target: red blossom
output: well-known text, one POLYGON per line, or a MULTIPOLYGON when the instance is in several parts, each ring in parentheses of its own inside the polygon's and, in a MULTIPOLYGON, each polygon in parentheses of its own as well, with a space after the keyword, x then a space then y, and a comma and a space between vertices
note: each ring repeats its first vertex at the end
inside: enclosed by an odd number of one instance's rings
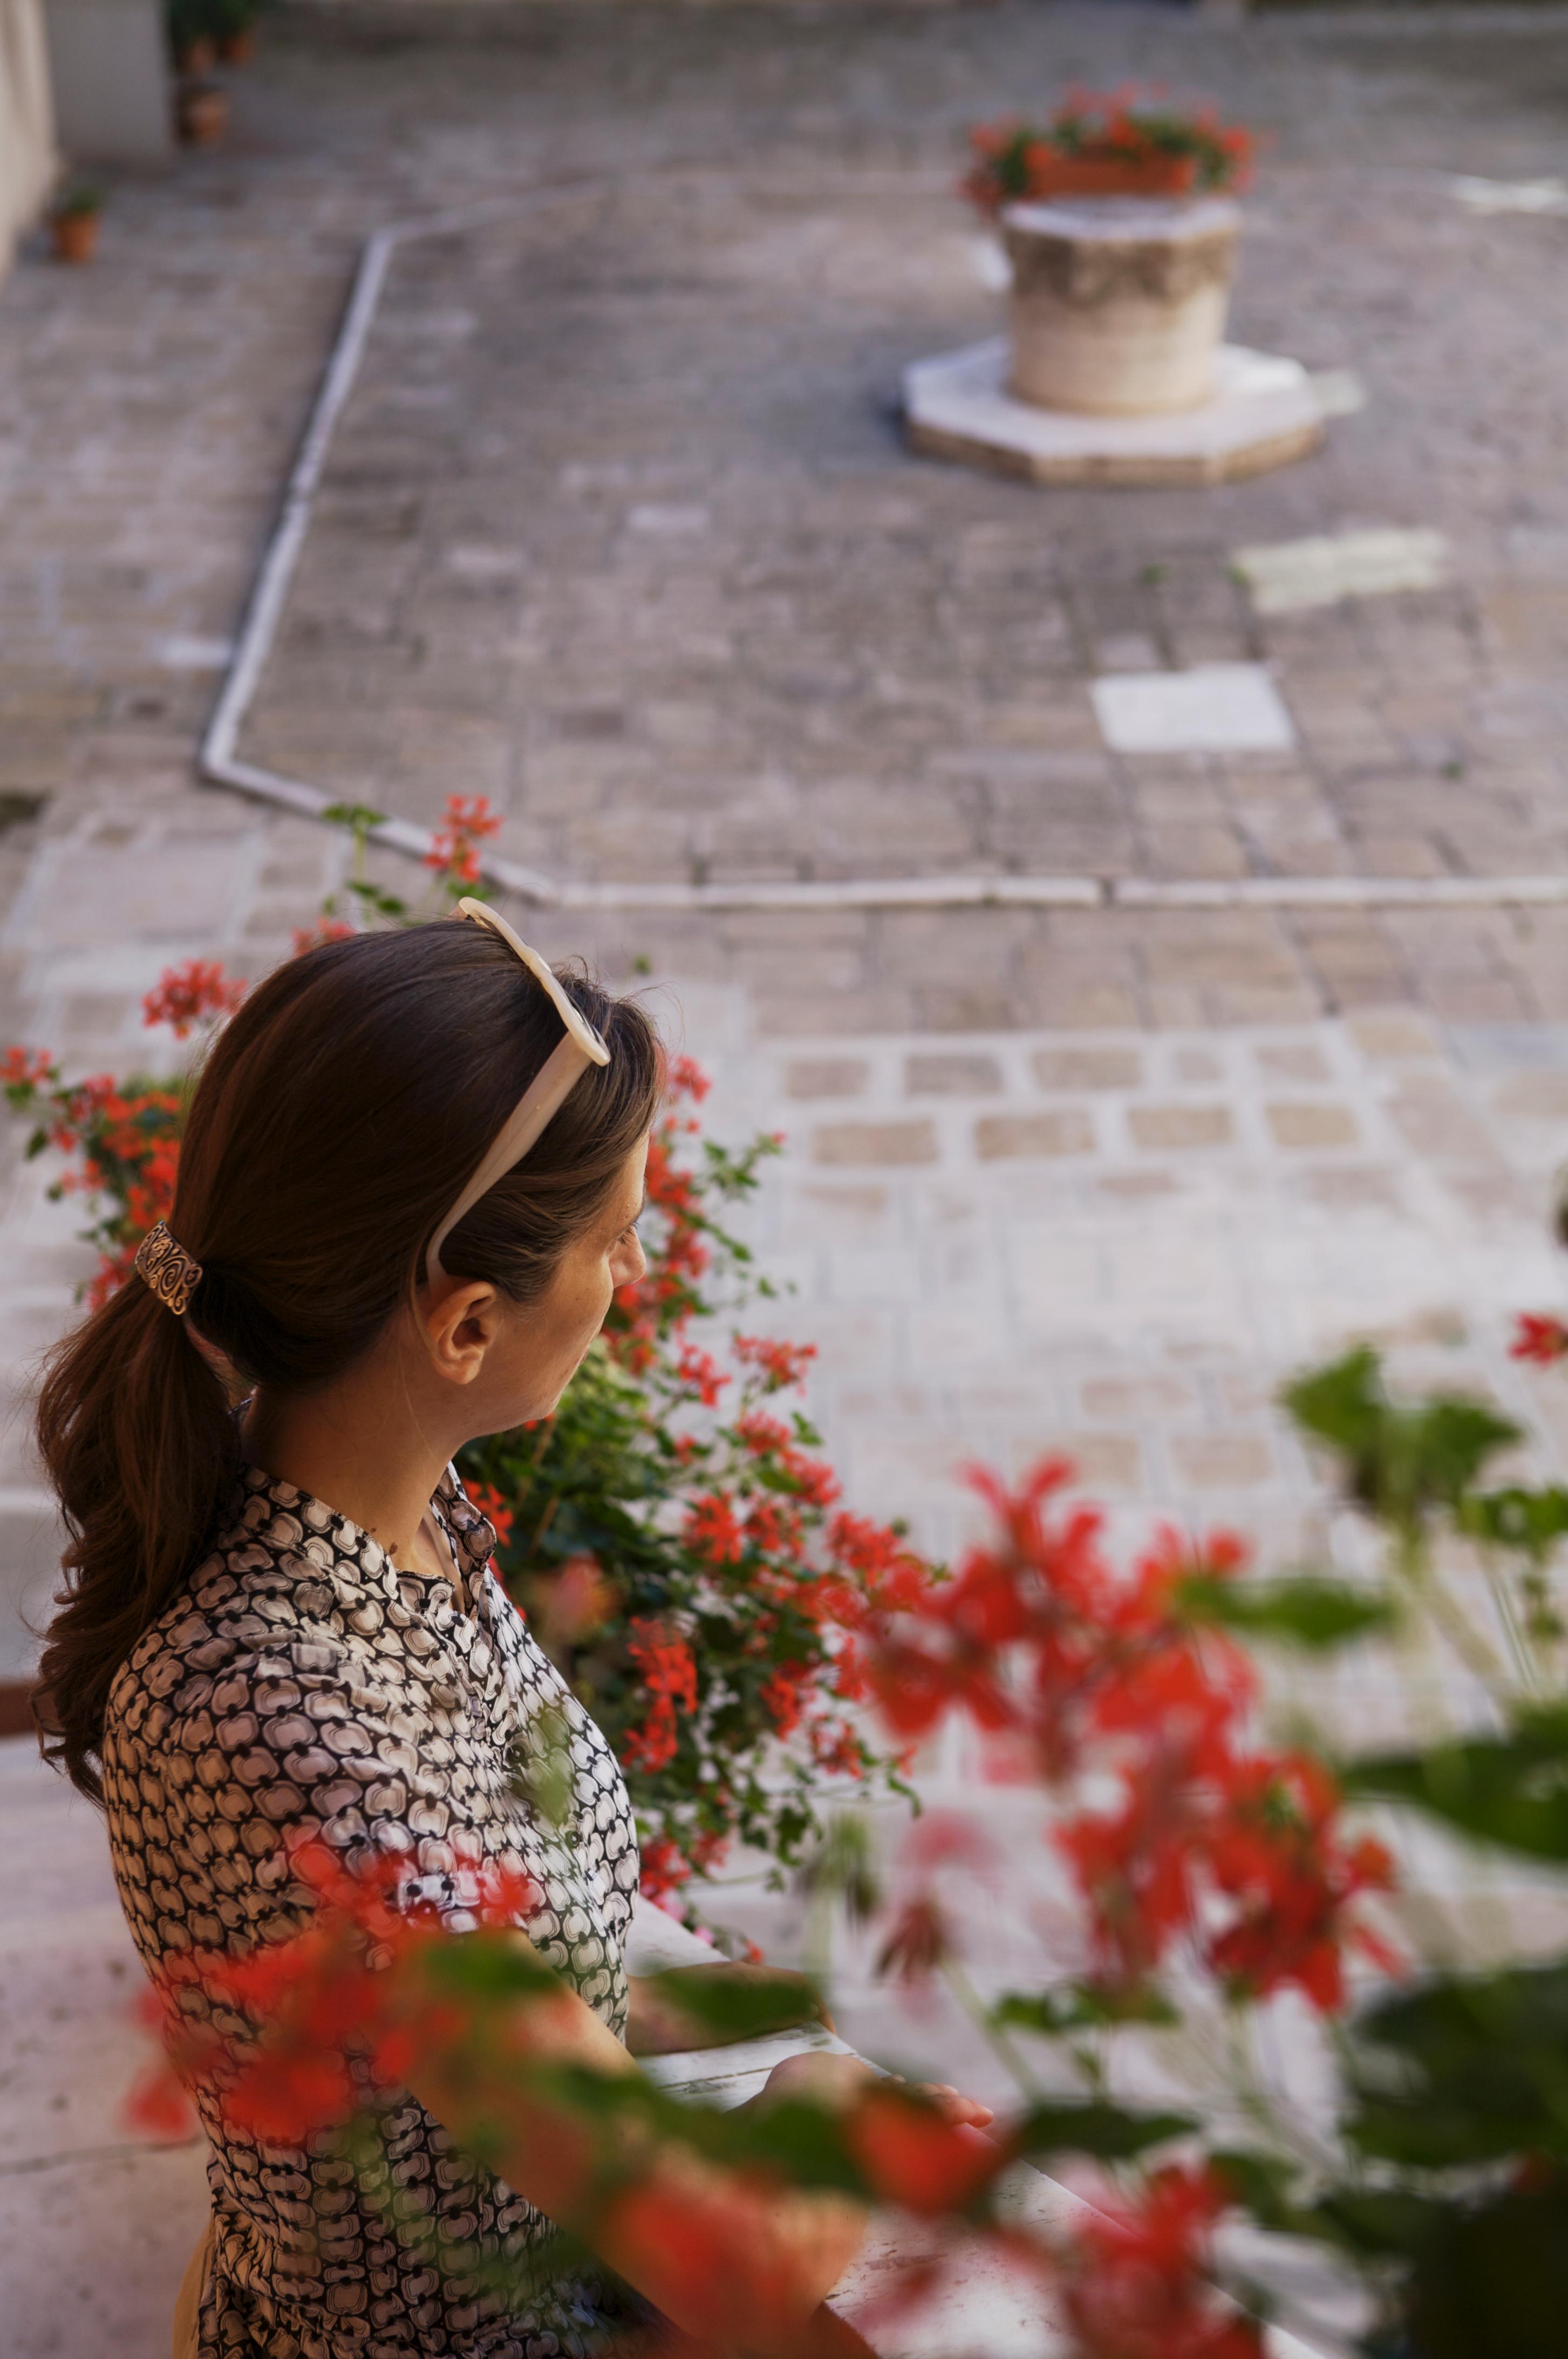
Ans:
POLYGON ((468 799, 453 793, 447 799, 440 826, 433 834, 430 848, 424 857, 424 865, 443 875, 452 885, 478 883, 482 872, 478 844, 499 831, 502 815, 493 810, 486 797, 468 799))
POLYGON ((656 1623, 641 1618, 632 1619, 626 1651, 640 1675, 640 1684, 649 1701, 642 1725, 628 1731, 622 1743, 623 1758, 628 1766, 656 1772, 673 1760, 678 1745, 677 1712, 695 1712, 698 1701, 696 1664, 688 1641, 656 1623))
POLYGON ((1517 1313, 1515 1333, 1509 1347, 1510 1356, 1522 1361, 1549 1365, 1568 1355, 1568 1324, 1551 1315, 1517 1313))
POLYGON ((293 955, 299 956, 322 945, 354 937, 356 929, 345 920, 322 917, 311 927, 293 929, 292 939, 293 955))
POLYGON ((868 2090, 856 2103, 845 2124, 845 2141, 873 2190, 883 2201, 918 2213, 933 2214, 964 2207, 986 2188, 1010 2159, 1005 2146, 965 2125, 948 2123, 931 2104, 886 2083, 868 2090))
POLYGON ((218 961, 193 959, 164 971, 153 990, 142 1000, 144 1021, 149 1027, 167 1023, 179 1039, 185 1039, 198 1024, 230 1016, 244 999, 248 986, 245 980, 229 976, 218 961))
POLYGON ((684 1545, 694 1554, 719 1565, 738 1562, 746 1551, 746 1536, 731 1501, 718 1493, 698 1496, 688 1506, 683 1531, 684 1545))
POLYGON ((1208 2277, 1212 2232, 1229 2201, 1220 2180, 1204 2167, 1174 2166, 1154 2173, 1131 2199, 1107 2190, 1075 2217, 1073 2253, 1062 2279, 1062 2298, 1076 2359, 1263 2359, 1264 2343, 1259 2327, 1217 2297, 1208 2277))
POLYGON ((732 1342, 735 1355, 744 1365, 754 1367, 765 1376, 767 1391, 792 1388, 801 1384, 806 1370, 818 1354, 815 1344, 800 1344, 760 1336, 735 1335, 732 1342))

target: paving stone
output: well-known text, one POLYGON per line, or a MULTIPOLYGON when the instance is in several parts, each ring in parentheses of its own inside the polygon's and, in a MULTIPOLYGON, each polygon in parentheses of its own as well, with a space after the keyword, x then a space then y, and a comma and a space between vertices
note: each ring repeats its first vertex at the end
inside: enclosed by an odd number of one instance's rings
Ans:
POLYGON ((1182 1479, 1196 1488, 1225 1490, 1248 1488, 1269 1480, 1274 1471, 1269 1445, 1263 1437, 1250 1434, 1204 1434, 1174 1435, 1171 1446, 1182 1479))
POLYGON ((1142 1060, 1137 1049, 1117 1046, 1041 1049, 1031 1060, 1034 1075, 1041 1088, 1053 1092, 1120 1091, 1136 1087, 1142 1078, 1142 1060))
POLYGON ((1265 1114, 1275 1141, 1288 1150, 1312 1151, 1355 1147, 1362 1142, 1356 1116, 1349 1107, 1327 1102, 1315 1101, 1292 1103, 1273 1101, 1266 1105, 1265 1114))
POLYGON ((937 1054, 929 1052, 909 1056, 905 1065, 905 1087, 911 1095, 944 1095, 973 1096, 999 1093, 1003 1086, 1001 1068, 994 1057, 971 1053, 937 1054))
POLYGON ((796 1061, 786 1070, 786 1090, 793 1099, 839 1098, 861 1094, 866 1088, 871 1070, 867 1061, 853 1059, 820 1059, 796 1061))
POLYGON ((1014 1158, 1046 1158, 1092 1153, 1096 1141, 1093 1118, 1086 1110, 1064 1109, 1045 1113, 983 1117, 975 1126, 976 1153, 984 1162, 1014 1158))
POLYGON ((939 1153, 935 1127, 926 1120, 880 1123, 860 1122, 819 1126, 813 1134, 812 1153, 818 1163, 844 1165, 917 1164, 936 1161, 939 1153))
POLYGON ((1133 1140, 1140 1147, 1153 1151, 1192 1151, 1228 1143, 1233 1135, 1232 1116, 1225 1106, 1175 1103, 1160 1105, 1138 1105, 1129 1110, 1128 1122, 1133 1140))

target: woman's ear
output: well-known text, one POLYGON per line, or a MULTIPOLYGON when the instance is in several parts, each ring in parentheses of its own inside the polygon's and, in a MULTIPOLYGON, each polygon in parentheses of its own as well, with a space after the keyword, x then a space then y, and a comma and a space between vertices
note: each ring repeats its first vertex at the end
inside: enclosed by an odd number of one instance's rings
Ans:
POLYGON ((473 1383, 480 1375, 487 1354, 500 1330, 501 1304, 496 1288, 485 1281, 458 1281, 424 1307, 420 1315, 421 1329, 435 1372, 447 1381, 463 1386, 473 1383))

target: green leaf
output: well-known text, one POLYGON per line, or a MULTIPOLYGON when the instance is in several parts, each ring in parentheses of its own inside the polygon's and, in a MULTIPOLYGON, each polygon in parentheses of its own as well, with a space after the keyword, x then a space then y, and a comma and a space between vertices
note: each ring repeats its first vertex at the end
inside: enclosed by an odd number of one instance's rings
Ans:
POLYGON ((764 2036, 813 2020, 812 1990, 803 1990, 800 1979, 781 1974, 773 1980, 761 1973, 743 1977, 725 1972, 725 1962, 716 1959, 713 1964, 670 1969, 649 1978, 654 1990, 723 2044, 764 2036))
POLYGON ((1182 1618, 1323 1651, 1388 1627, 1394 1618, 1391 1602, 1325 1579, 1310 1576, 1262 1583, 1195 1575, 1181 1582, 1177 1592, 1177 1608, 1182 1618))
POLYGON ((1384 2001, 1357 2020, 1351 2078, 1356 2104, 1345 2126, 1347 2138, 1360 2152, 1410 2168, 1444 2170, 1534 2154, 1568 2161, 1568 1963, 1444 1978, 1384 2001))
POLYGON ((1030 2107, 1016 2132, 1018 2152, 1027 2156, 1081 2153, 1105 2160, 1125 2159, 1191 2132, 1198 2126, 1192 2117, 1171 2114, 1138 2114, 1105 2102, 1091 2101, 1081 2103, 1040 2103, 1030 2107))
POLYGON ((1290 2196, 1296 2175, 1295 2166, 1277 2156, 1239 2149, 1210 2149, 1205 2159, 1225 2181, 1235 2200, 1263 2226, 1289 2234, 1298 2227, 1299 2216, 1290 2196))
POLYGON ((1021 2028, 1049 2036, 1129 2022, 1169 2027, 1180 2021, 1179 2012, 1163 1994, 1150 1986, 1130 1993, 1113 1993, 1087 1984, 1073 1984, 1036 1994, 1007 1993, 991 2008, 991 2021, 1000 2028, 1021 2028))
POLYGON ((326 807, 321 813, 321 820, 329 824, 358 830, 365 830, 385 823, 386 814, 370 806, 355 802, 336 802, 326 807))
POLYGON ((1490 1457, 1520 1440, 1520 1430, 1486 1403, 1454 1395, 1409 1406, 1391 1402, 1384 1386, 1378 1355, 1363 1345, 1324 1368, 1295 1380, 1282 1390, 1281 1402, 1302 1431, 1338 1456, 1346 1495, 1369 1512, 1410 1531, 1436 1506, 1455 1507, 1490 1457))
POLYGON ((1568 1703, 1525 1712, 1507 1735, 1452 1742, 1426 1751, 1364 1756, 1345 1767, 1342 1782, 1347 1794, 1409 1804, 1479 1841, 1535 1858, 1568 1863, 1568 1703))
POLYGON ((1462 1529, 1482 1541, 1526 1554, 1538 1563, 1544 1560, 1568 1531, 1568 1488, 1553 1485, 1532 1490, 1519 1486, 1469 1495, 1461 1504, 1459 1517, 1462 1529))

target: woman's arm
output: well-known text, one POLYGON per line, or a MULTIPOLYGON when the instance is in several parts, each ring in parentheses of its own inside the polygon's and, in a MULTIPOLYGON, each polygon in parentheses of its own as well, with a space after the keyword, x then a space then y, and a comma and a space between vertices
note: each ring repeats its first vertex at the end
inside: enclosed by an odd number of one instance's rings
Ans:
MULTIPOLYGON (((657 2145, 642 2156, 631 2145, 638 2134, 627 2125, 628 2158, 638 2165, 636 2183, 615 2196, 596 2221, 582 2218, 592 2159, 587 2134, 562 2109, 514 2085, 474 2087, 471 2059, 436 2039, 420 2040, 418 2010, 411 2025, 418 2049, 407 2077, 419 2100, 458 2137, 479 2102, 502 2136, 496 2168, 509 2185, 548 2216, 585 2234, 604 2261, 686 2333, 763 2354, 787 2344, 848 2267, 865 2234, 865 2209, 842 2196, 766 2190, 676 2144, 657 2145)), ((579 2066, 609 2078, 638 2074, 638 2066, 617 2038, 576 1994, 565 1988, 519 2006, 515 2019, 517 2052, 540 2063, 579 2066)), ((819 2057, 816 2087, 826 2098, 829 2079, 848 2092, 868 2070, 853 2058, 819 2057)))

